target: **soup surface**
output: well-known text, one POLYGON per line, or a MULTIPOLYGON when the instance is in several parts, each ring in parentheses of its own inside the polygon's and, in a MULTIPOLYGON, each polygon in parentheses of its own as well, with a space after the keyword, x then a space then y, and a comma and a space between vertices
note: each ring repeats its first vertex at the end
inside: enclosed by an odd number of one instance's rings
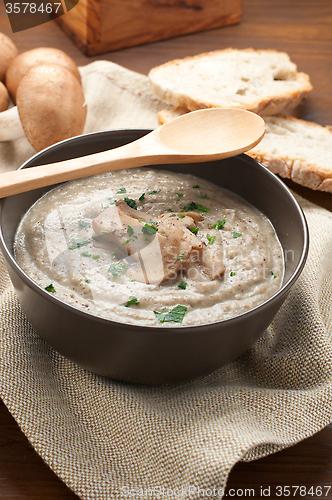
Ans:
POLYGON ((89 313, 116 321, 141 325, 160 326, 199 325, 230 318, 245 312, 266 300, 280 288, 283 276, 283 256, 281 247, 270 221, 262 214, 237 196, 205 180, 193 176, 152 169, 142 168, 104 174, 67 183, 51 191, 36 202, 24 216, 17 230, 14 247, 17 261, 23 270, 38 284, 59 299, 89 313))

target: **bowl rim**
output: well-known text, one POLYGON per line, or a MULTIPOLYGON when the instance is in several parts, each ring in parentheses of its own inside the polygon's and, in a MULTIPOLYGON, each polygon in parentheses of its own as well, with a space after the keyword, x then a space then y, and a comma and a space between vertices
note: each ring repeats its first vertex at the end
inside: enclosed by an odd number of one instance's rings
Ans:
MULTIPOLYGON (((197 325, 166 326, 162 327, 153 325, 141 325, 120 321, 111 320, 77 308, 72 305, 65 302, 45 290, 31 279, 27 273, 21 268, 12 255, 8 248, 3 235, 2 220, 3 204, 6 198, 0 199, 0 248, 5 257, 5 261, 7 261, 28 287, 32 288, 35 292, 60 307, 79 315, 107 325, 113 325, 119 328, 126 328, 131 327, 135 329, 143 331, 147 330, 152 331, 156 330, 160 334, 183 333, 193 330, 205 329, 213 327, 217 324, 229 325, 235 323, 244 321, 244 320, 269 306, 271 302, 274 302, 286 295, 301 274, 306 262, 309 250, 309 232, 307 220, 301 207, 295 197, 286 184, 266 167, 258 161, 243 153, 237 157, 245 157, 247 161, 260 166, 271 179, 278 184, 292 201, 301 219, 303 234, 303 244, 301 253, 298 264, 293 272, 286 282, 272 295, 265 300, 249 310, 230 318, 197 325)), ((122 134, 130 133, 134 134, 149 133, 151 129, 136 129, 116 129, 99 131, 83 134, 61 141, 38 152, 25 161, 17 170, 25 168, 43 153, 56 148, 60 148, 64 144, 80 141, 85 137, 89 137, 121 133, 122 134)), ((63 183, 60 183, 49 186, 49 190, 51 190, 63 183)))

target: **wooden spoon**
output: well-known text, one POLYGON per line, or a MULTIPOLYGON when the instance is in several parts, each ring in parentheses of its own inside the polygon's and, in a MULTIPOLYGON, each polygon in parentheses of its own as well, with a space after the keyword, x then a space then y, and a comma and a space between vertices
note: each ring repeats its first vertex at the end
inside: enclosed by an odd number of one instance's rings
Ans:
POLYGON ((210 108, 187 113, 160 127, 139 139, 118 148, 82 157, 45 165, 18 170, 0 174, 0 198, 12 195, 61 182, 114 170, 119 170, 148 165, 167 163, 184 163, 210 161, 235 156, 254 147, 263 137, 265 130, 265 122, 260 116, 244 110, 232 109, 210 108))

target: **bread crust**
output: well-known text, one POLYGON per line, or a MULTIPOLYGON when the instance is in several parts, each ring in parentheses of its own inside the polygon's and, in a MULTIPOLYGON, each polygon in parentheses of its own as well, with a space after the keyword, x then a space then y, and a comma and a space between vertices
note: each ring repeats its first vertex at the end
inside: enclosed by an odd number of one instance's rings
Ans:
POLYGON ((298 72, 295 64, 291 62, 287 53, 273 50, 256 50, 252 48, 241 49, 226 48, 228 49, 207 52, 200 54, 170 61, 151 69, 149 76, 153 91, 157 98, 175 106, 185 108, 191 111, 203 108, 216 107, 235 107, 239 109, 245 109, 256 113, 262 116, 268 116, 286 110, 293 108, 303 102, 307 95, 312 89, 309 76, 302 72, 298 72), (223 104, 217 103, 210 98, 207 91, 203 98, 195 96, 184 88, 180 90, 171 88, 171 85, 167 83, 167 77, 162 79, 162 83, 158 82, 157 76, 159 72, 187 63, 195 63, 205 58, 214 58, 221 54, 229 54, 234 53, 235 58, 237 53, 250 55, 277 56, 289 64, 289 68, 292 67, 288 76, 292 77, 288 81, 294 82, 296 88, 289 88, 272 94, 268 92, 262 96, 253 97, 250 103, 232 102, 227 102, 227 98, 223 104))

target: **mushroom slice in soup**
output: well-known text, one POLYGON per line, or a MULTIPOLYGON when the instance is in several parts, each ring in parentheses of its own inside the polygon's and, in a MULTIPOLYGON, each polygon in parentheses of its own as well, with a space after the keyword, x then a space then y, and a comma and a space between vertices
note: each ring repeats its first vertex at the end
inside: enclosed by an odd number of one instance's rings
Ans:
POLYGON ((188 228, 194 226, 196 220, 200 221, 204 219, 201 215, 191 212, 185 213, 187 214, 178 213, 162 214, 156 217, 156 226, 168 235, 172 234, 172 233, 176 227, 182 231, 181 239, 185 242, 190 245, 194 248, 202 248, 203 243, 195 234, 191 232, 188 228))
MULTIPOLYGON (((92 222, 92 227, 96 234, 98 236, 103 240, 111 243, 122 250, 128 255, 135 255, 142 247, 146 245, 146 236, 142 230, 145 223, 132 216, 129 211, 137 212, 129 207, 125 202, 120 201, 106 209, 97 216, 92 222), (128 207, 128 213, 124 208, 128 207)), ((149 217, 147 213, 142 215, 149 217)))
POLYGON ((194 249, 183 263, 183 269, 188 276, 195 281, 212 281, 220 277, 225 271, 225 266, 222 260, 204 244, 201 248, 194 249))
POLYGON ((153 284, 164 282, 172 278, 181 269, 187 270, 188 274, 195 266, 198 278, 202 280, 207 279, 213 280, 224 272, 224 265, 207 249, 205 244, 192 232, 188 228, 194 226, 196 221, 204 220, 202 216, 193 212, 161 214, 157 216, 133 209, 121 200, 101 213, 98 217, 93 220, 92 225, 96 235, 126 251, 136 262, 125 272, 128 277, 137 281, 153 284))

